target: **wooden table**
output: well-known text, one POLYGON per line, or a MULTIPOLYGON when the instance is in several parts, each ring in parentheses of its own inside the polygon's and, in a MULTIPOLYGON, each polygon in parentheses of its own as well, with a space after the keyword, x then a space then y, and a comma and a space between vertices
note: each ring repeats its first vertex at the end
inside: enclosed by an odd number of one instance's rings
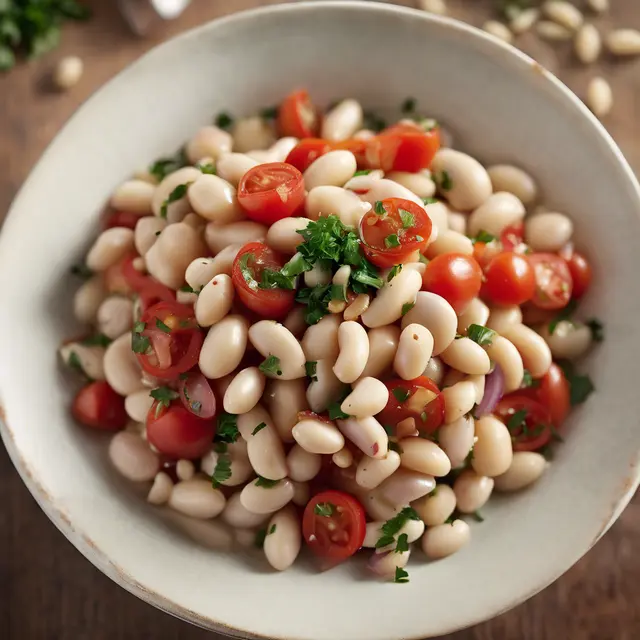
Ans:
MULTIPOLYGON (((18 640, 205 640, 214 636, 165 615, 125 592, 92 567, 63 537, 37 507, 2 449, 0 453, 0 620, 0 638, 18 640)), ((226 13, 272 2, 256 0, 196 0, 184 16, 153 37, 141 40, 130 34, 110 2, 95 0, 95 20, 85 25, 66 28, 61 49, 43 60, 25 64, 0 79, 0 220, 29 170, 63 123, 87 96, 136 57, 169 35, 226 13), (63 54, 80 54, 87 67, 81 83, 66 95, 47 92, 45 77, 53 61, 63 54)), ((635 500, 608 534, 586 557, 551 587, 518 608, 478 627, 448 636, 448 640, 631 640, 640 637, 640 601, 637 583, 640 579, 640 554, 633 548, 640 533, 640 499, 635 500)), ((607 59, 597 70, 612 81, 616 103, 613 113, 605 122, 638 173, 640 168, 640 61, 614 64, 607 59)), ((581 94, 594 70, 581 68, 573 61, 568 45, 556 46, 540 43, 532 34, 522 38, 523 47, 581 94)), ((640 28, 640 2, 636 0, 612 0, 613 14, 598 23, 640 28)), ((480 25, 488 15, 491 0, 447 0, 456 14, 480 25)))

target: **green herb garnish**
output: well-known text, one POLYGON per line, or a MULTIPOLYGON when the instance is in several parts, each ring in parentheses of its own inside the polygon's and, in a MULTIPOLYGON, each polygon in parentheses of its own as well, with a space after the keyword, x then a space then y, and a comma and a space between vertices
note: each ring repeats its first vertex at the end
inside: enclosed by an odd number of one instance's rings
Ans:
POLYGON ((166 333, 171 333, 171 328, 167 325, 161 320, 157 318, 156 319, 156 327, 162 331, 166 333))
POLYGON ((409 574, 403 569, 399 567, 396 567, 394 581, 394 583, 400 583, 400 584, 409 582, 409 574))
POLYGON ((557 364, 562 368, 570 387, 570 402, 572 406, 583 403, 595 389, 593 383, 588 375, 581 375, 576 373, 574 366, 571 362, 565 361, 561 361, 557 364))
POLYGON ((158 159, 149 167, 149 171, 155 178, 159 183, 168 175, 189 164, 189 163, 183 148, 172 157, 158 159))
POLYGON ((570 319, 577 307, 577 300, 572 298, 566 306, 562 309, 559 312, 549 324, 548 329, 549 335, 553 335, 559 323, 563 321, 570 321, 570 319))
POLYGON ((199 163, 194 166, 198 169, 204 174, 212 175, 216 175, 216 170, 214 164, 210 163, 199 163))
POLYGON ((278 117, 278 106, 269 106, 271 107, 266 107, 260 110, 260 116, 264 119, 272 120, 278 117))
POLYGON ((145 329, 146 325, 144 322, 136 322, 133 328, 132 335, 132 349, 134 353, 146 353, 150 348, 150 339, 146 336, 142 335, 142 333, 145 329))
POLYGON ((491 345, 497 334, 494 330, 488 328, 482 325, 474 324, 470 324, 467 330, 467 337, 481 346, 491 345))
POLYGON ((359 170, 354 173, 354 177, 362 176, 371 173, 371 170, 367 169, 362 169, 364 170, 359 170))
POLYGON ((237 415, 228 413, 223 411, 219 415, 217 419, 216 436, 215 434, 214 442, 228 444, 236 442, 240 436, 240 435, 237 425, 237 415))
POLYGON ((305 368, 306 376, 310 378, 312 382, 318 381, 317 374, 317 361, 307 361, 305 364, 305 368))
POLYGON ((98 333, 88 337, 82 340, 81 344, 85 346, 99 346, 105 348, 111 344, 112 340, 102 333, 98 333))
POLYGON ((409 97, 404 100, 401 107, 402 114, 410 114, 416 111, 417 102, 416 99, 412 97, 409 97))
POLYGON ((497 240, 497 237, 481 229, 475 237, 470 238, 474 244, 480 242, 487 244, 497 240))
POLYGON ((335 510, 335 505, 329 502, 319 503, 315 505, 314 510, 314 514, 324 517, 330 517, 334 514, 335 510))
POLYGON ((220 112, 217 116, 215 120, 215 125, 222 129, 226 130, 230 129, 233 124, 234 120, 230 114, 226 112, 220 112))
POLYGON ((230 478, 232 474, 231 469, 231 459, 226 455, 220 455, 218 459, 211 478, 213 487, 216 488, 220 486, 224 482, 230 478))
POLYGON ((410 396, 410 391, 407 389, 401 387, 397 387, 392 390, 394 396, 399 403, 405 402, 410 396))
POLYGON ((593 342, 602 342, 604 338, 604 326, 600 320, 593 318, 585 322, 591 331, 592 337, 593 342))
POLYGON ((83 279, 89 279, 94 275, 92 270, 90 270, 84 263, 80 263, 82 264, 73 265, 70 270, 73 275, 83 279))
POLYGON ((415 304, 415 302, 406 302, 408 303, 404 303, 402 307, 401 314, 403 316, 405 315, 414 308, 415 304))
POLYGON ((168 196, 163 203, 161 207, 160 216, 161 217, 166 219, 169 205, 180 200, 185 197, 189 186, 193 183, 189 182, 187 183, 181 184, 175 187, 168 196))
POLYGON ((414 215, 404 209, 400 208, 398 211, 404 229, 412 228, 416 224, 414 215))
POLYGON ((266 423, 262 422, 256 426, 252 432, 252 434, 250 435, 254 436, 267 426, 266 423))
POLYGON ((398 247, 400 246, 400 242, 397 234, 390 234, 384 238, 384 243, 386 248, 393 248, 398 247))
POLYGON ((259 370, 268 375, 275 375, 279 376, 282 375, 282 371, 280 367, 280 360, 277 356, 269 355, 259 366, 259 370))
POLYGON ((387 277, 387 282, 389 282, 397 275, 402 271, 403 265, 399 264, 392 267, 387 277))
POLYGON ((263 487, 268 489, 272 488, 277 485, 281 481, 277 480, 273 480, 265 478, 259 475, 256 481, 256 486, 263 487))
POLYGON ((409 549, 408 538, 408 534, 404 533, 398 536, 397 543, 396 547, 394 551, 396 553, 400 553, 407 552, 409 549))

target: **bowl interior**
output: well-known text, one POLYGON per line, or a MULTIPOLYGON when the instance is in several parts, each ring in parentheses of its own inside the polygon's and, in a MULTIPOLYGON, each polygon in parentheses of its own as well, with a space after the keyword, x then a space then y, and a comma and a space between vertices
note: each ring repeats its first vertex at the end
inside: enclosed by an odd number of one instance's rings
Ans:
POLYGON ((0 317, 0 396, 5 416, 3 436, 16 465, 39 503, 70 540, 98 567, 135 594, 168 611, 203 626, 276 638, 386 640, 437 635, 490 617, 527 598, 561 574, 595 542, 626 503, 637 483, 640 401, 635 387, 639 378, 640 346, 636 336, 640 235, 638 187, 615 145, 577 99, 530 59, 464 25, 395 7, 369 3, 319 2, 273 8, 221 20, 180 37, 156 49, 114 79, 83 106, 50 147, 17 197, 0 239, 0 282, 7 302, 0 317), (67 273, 95 233, 98 213, 112 189, 133 171, 174 150, 221 109, 239 115, 276 102, 293 87, 306 86, 320 104, 351 95, 370 107, 394 112, 405 97, 414 96, 425 113, 441 120, 453 131, 457 146, 486 162, 514 162, 531 172, 541 184, 546 203, 570 215, 576 221, 576 241, 592 259, 597 279, 586 308, 604 321, 608 337, 586 363, 598 392, 573 415, 550 470, 533 490, 490 504, 484 523, 472 526, 472 544, 444 562, 425 564, 417 550, 409 567, 411 582, 405 586, 372 582, 356 562, 319 574, 305 563, 278 575, 238 554, 210 551, 168 528, 149 507, 115 478, 105 461, 104 440, 81 432, 67 417, 71 387, 56 365, 56 345, 74 331, 69 305, 76 284, 67 273))

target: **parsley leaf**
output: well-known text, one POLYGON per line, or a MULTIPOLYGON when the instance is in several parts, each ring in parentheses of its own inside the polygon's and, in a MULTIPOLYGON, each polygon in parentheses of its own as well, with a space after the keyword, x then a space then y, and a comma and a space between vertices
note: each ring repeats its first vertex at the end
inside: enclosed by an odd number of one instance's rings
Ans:
POLYGON ((265 478, 259 475, 256 481, 256 486, 263 487, 268 489, 272 488, 277 485, 281 481, 277 480, 272 480, 265 478))
POLYGON ((407 302, 402 305, 401 315, 403 316, 405 315, 414 308, 415 304, 415 302, 407 302))
POLYGON ((231 460, 229 456, 225 455, 220 455, 218 459, 211 478, 213 487, 215 488, 219 487, 222 483, 230 478, 232 474, 231 469, 231 460))
POLYGON ((347 419, 351 417, 350 415, 344 412, 341 408, 342 400, 329 404, 327 411, 330 420, 343 419, 347 419))
POLYGON ((526 388, 535 386, 535 382, 532 377, 531 373, 527 370, 525 369, 523 374, 523 378, 521 386, 521 388, 526 388))
POLYGON ((386 120, 375 113, 371 111, 364 111, 363 116, 363 128, 373 130, 374 132, 378 132, 385 128, 386 128, 387 124, 386 120))
POLYGON ((399 264, 392 267, 387 277, 387 282, 389 282, 397 275, 402 271, 403 265, 399 264))
POLYGON ((400 208, 398 211, 404 229, 412 228, 416 224, 414 215, 404 209, 400 208))
POLYGON ((317 503, 314 508, 314 514, 324 517, 330 517, 334 514, 335 510, 335 505, 329 502, 323 503, 317 503))
POLYGON ((395 535, 401 530, 408 520, 420 520, 420 517, 414 509, 410 507, 405 507, 393 518, 385 522, 381 528, 381 537, 376 543, 376 548, 380 548, 393 543, 395 539, 395 535))
POLYGON ((562 309, 559 312, 549 324, 548 329, 549 335, 553 335, 559 323, 570 319, 577 307, 577 300, 572 298, 566 306, 562 309))
POLYGON ((172 203, 176 202, 184 198, 186 194, 189 186, 193 183, 189 182, 187 183, 181 184, 175 187, 168 196, 163 203, 161 207, 160 216, 161 217, 166 219, 167 217, 168 206, 172 203))
POLYGON ((412 97, 409 97, 404 100, 401 107, 402 114, 410 114, 416 111, 417 102, 416 99, 412 97))
POLYGON ((148 337, 141 334, 145 330, 146 324, 143 322, 138 322, 133 326, 132 337, 132 349, 134 353, 146 353, 150 348, 150 341, 148 337))
POLYGON ((266 423, 262 422, 256 426, 252 432, 252 434, 250 435, 254 436, 267 426, 266 423))
POLYGON ((283 275, 281 271, 277 271, 267 268, 263 268, 261 276, 261 281, 259 284, 259 288, 264 289, 283 289, 292 290, 295 288, 294 283, 294 278, 283 275))
POLYGON ((481 229, 476 236, 470 238, 473 244, 480 242, 487 244, 497 240, 497 237, 481 229))
POLYGON ((575 372, 574 365, 568 361, 561 361, 557 363, 563 370, 570 386, 570 400, 571 406, 583 403, 595 389, 593 383, 588 375, 580 375, 575 372))
POLYGON ((374 206, 374 213, 377 215, 382 216, 386 215, 386 210, 382 201, 375 201, 374 206))
POLYGON ((347 301, 347 297, 346 286, 337 284, 331 284, 330 294, 331 300, 338 301, 347 301))
POLYGON ((260 528, 256 533, 254 544, 257 548, 262 548, 264 545, 265 540, 267 533, 267 532, 266 528, 260 528))
POLYGON ((199 169, 203 174, 216 175, 216 171, 215 166, 211 163, 199 163, 195 165, 197 169, 199 169))
POLYGON ((402 448, 400 446, 397 442, 390 440, 389 439, 388 445, 388 449, 397 452, 398 454, 402 454, 403 452, 402 448))
POLYGON ((233 124, 234 120, 230 114, 226 112, 220 112, 217 116, 215 120, 216 126, 224 130, 230 129, 233 124))
POLYGON ((179 394, 171 388, 163 386, 151 390, 149 395, 158 403, 155 410, 156 418, 163 407, 169 407, 172 401, 178 398, 179 394))
POLYGON ((106 348, 110 343, 111 345, 112 340, 102 333, 98 333, 88 337, 82 340, 81 343, 86 346, 98 346, 106 348))
POLYGON ((282 371, 280 368, 280 360, 277 356, 269 355, 259 366, 259 370, 266 374, 276 375, 278 376, 282 375, 282 371))
POLYGON ((478 510, 477 510, 473 512, 472 515, 477 522, 484 522, 485 519, 478 510))
POLYGON ((424 197, 426 198, 422 198, 422 200, 425 206, 426 205, 433 204, 439 202, 438 199, 431 197, 424 197))
POLYGON ((593 342, 602 342, 604 338, 604 327, 601 321, 595 318, 592 318, 585 323, 591 331, 593 342))
POLYGON ((158 318, 156 318, 156 327, 162 331, 166 333, 171 333, 171 328, 158 318))
POLYGON ((306 376, 310 378, 313 382, 318 380, 317 375, 317 361, 307 361, 305 364, 305 368, 306 376))
POLYGON ((482 325, 474 324, 470 324, 467 330, 467 337, 481 346, 491 345, 497 334, 494 330, 488 328, 482 325))
POLYGON ((300 253, 296 253, 291 260, 290 260, 281 268, 281 274, 287 277, 291 277, 296 276, 306 271, 311 270, 313 265, 308 262, 300 253))
POLYGON ((410 391, 402 387, 397 387, 392 390, 394 396, 399 403, 405 402, 410 396, 410 391))
POLYGON ((517 411, 512 415, 509 418, 506 425, 509 431, 513 431, 520 428, 526 427, 526 419, 529 412, 525 409, 517 411))
POLYGON ((408 538, 408 534, 404 533, 398 537, 396 547, 394 551, 396 553, 400 553, 409 551, 408 538))
POLYGON ((271 107, 266 107, 260 110, 260 116, 264 119, 273 119, 277 118, 278 114, 278 106, 269 106, 271 107))
POLYGON ((401 584, 409 582, 409 576, 408 572, 403 569, 399 567, 396 567, 394 579, 394 583, 398 583, 401 584))
POLYGON ((93 275, 93 271, 88 268, 84 263, 80 263, 82 264, 73 265, 70 270, 72 274, 83 279, 90 279, 93 275))
POLYGON ((363 175, 367 175, 372 172, 370 171, 372 170, 366 169, 362 170, 359 170, 354 173, 354 177, 362 176, 363 175))
POLYGON ((215 436, 214 441, 218 443, 234 443, 239 439, 240 435, 237 425, 237 415, 228 413, 223 411, 219 415, 217 419, 216 435, 215 436))
POLYGON ((67 364, 69 367, 75 370, 84 375, 85 373, 80 360, 78 356, 75 351, 71 351, 68 357, 67 364))
POLYGON ((386 248, 393 248, 398 247, 400 246, 400 242, 397 234, 390 234, 384 238, 384 243, 386 248))
POLYGON ((312 288, 304 288, 300 289, 295 298, 297 302, 307 305, 305 313, 305 320, 309 326, 315 324, 323 317, 329 313, 328 309, 328 305, 331 300, 331 285, 318 285, 312 288))
POLYGON ((183 148, 172 157, 166 158, 161 158, 157 160, 149 167, 149 171, 159 183, 168 175, 189 164, 183 148))
POLYGON ((453 183, 450 175, 445 169, 441 173, 439 179, 434 173, 432 178, 440 187, 444 191, 450 191, 453 187, 453 183))

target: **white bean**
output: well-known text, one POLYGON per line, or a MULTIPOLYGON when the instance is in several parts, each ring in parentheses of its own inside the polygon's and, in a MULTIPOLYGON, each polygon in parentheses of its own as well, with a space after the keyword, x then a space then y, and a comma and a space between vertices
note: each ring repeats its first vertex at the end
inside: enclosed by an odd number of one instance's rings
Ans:
POLYGON ((402 329, 406 328, 410 324, 416 323, 428 328, 434 339, 433 355, 439 355, 453 343, 456 335, 457 325, 458 320, 455 312, 449 303, 439 295, 429 292, 419 291, 416 296, 414 307, 402 317, 402 329))
POLYGON ((129 331, 133 324, 133 303, 130 299, 117 295, 107 297, 98 308, 96 320, 98 331, 109 338, 114 339, 129 331))
POLYGON ((447 6, 445 0, 419 0, 418 4, 419 8, 424 11, 438 15, 447 15, 447 6))
POLYGON ((589 83, 587 88, 586 103, 591 110, 598 118, 602 118, 608 115, 613 106, 613 93, 610 85, 603 77, 594 77, 589 83))
POLYGON ((298 413, 309 409, 306 397, 305 380, 300 378, 293 380, 270 380, 267 386, 264 400, 271 415, 272 419, 281 439, 285 442, 293 442, 292 429, 298 420, 298 413))
POLYGON ((457 509, 462 513, 472 513, 482 508, 489 498, 492 492, 494 486, 494 482, 493 478, 482 476, 469 468, 461 473, 455 481, 453 487, 457 502, 457 509))
POLYGON ((406 380, 411 380, 420 376, 424 371, 432 355, 434 342, 433 337, 427 328, 419 324, 409 324, 403 328, 401 333, 397 351, 394 360, 394 370, 400 377, 406 380))
POLYGON ((545 459, 541 454, 533 452, 515 452, 509 469, 501 475, 494 478, 496 490, 504 492, 518 491, 532 484, 540 478, 548 464, 545 459))
MULTIPOLYGON (((231 276, 232 272, 233 263, 239 251, 243 245, 241 244, 231 244, 220 251, 212 260, 210 267, 211 278, 212 277, 223 273, 231 276)), ((201 283, 205 284, 210 278, 201 283)))
POLYGON ((113 227, 102 232, 98 237, 87 254, 86 259, 86 266, 93 271, 103 271, 119 261, 134 248, 134 234, 131 229, 123 227, 113 227))
POLYGON ((459 314, 458 321, 457 331, 461 334, 465 333, 470 325, 473 324, 485 326, 489 318, 490 311, 486 304, 479 298, 474 298, 469 304, 463 313, 459 314))
POLYGON ((492 416, 484 416, 475 422, 475 432, 476 440, 473 451, 472 466, 477 474, 492 477, 500 475, 508 470, 513 458, 513 454, 510 433, 505 424, 492 416))
POLYGON ((366 176, 357 177, 362 179, 360 184, 355 179, 349 182, 346 186, 351 189, 355 189, 359 190, 368 188, 368 190, 360 195, 361 200, 368 203, 372 206, 378 201, 393 197, 406 199, 416 203, 420 207, 424 208, 424 204, 422 200, 410 190, 395 181, 384 178, 380 179, 370 174, 366 176))
POLYGON ((200 170, 193 167, 183 167, 165 177, 159 185, 155 189, 152 200, 152 208, 155 216, 166 217, 169 222, 175 222, 181 220, 189 211, 189 205, 186 196, 172 203, 168 204, 165 216, 161 216, 163 206, 171 194, 178 186, 191 183, 203 175, 200 170))
POLYGON ((141 256, 145 256, 146 254, 156 241, 158 237, 167 225, 167 220, 155 216, 141 217, 136 224, 134 232, 134 240, 135 248, 141 256))
POLYGON ((314 160, 304 173, 304 178, 305 188, 309 191, 315 187, 322 186, 333 186, 342 187, 354 174, 357 169, 357 165, 355 157, 350 151, 342 150, 336 150, 327 153, 314 160))
POLYGON ((551 41, 561 41, 570 40, 573 36, 572 31, 561 25, 548 20, 541 20, 536 25, 536 31, 537 35, 544 39, 551 41))
POLYGON ((436 185, 430 177, 421 173, 413 173, 397 171, 393 171, 385 175, 387 179, 394 181, 411 191, 420 198, 426 198, 433 197, 436 191, 436 185))
POLYGON ((400 330, 394 326, 385 326, 372 329, 368 332, 369 343, 370 347, 369 352, 369 357, 361 378, 368 377, 378 378, 391 367, 397 350, 400 334, 400 330))
POLYGON ((189 264, 185 272, 185 282, 196 292, 200 292, 204 287, 208 283, 218 274, 215 265, 214 258, 198 257, 189 264))
POLYGON ((310 270, 304 273, 304 282, 306 287, 314 287, 320 285, 325 285, 331 282, 332 275, 330 269, 325 266, 321 262, 317 262, 310 270))
POLYGON ((527 326, 523 325, 513 325, 504 331, 504 337, 508 339, 517 349, 521 355, 524 367, 529 371, 534 379, 539 379, 547 372, 552 362, 552 355, 548 345, 543 338, 527 326))
POLYGON ((411 552, 411 547, 407 551, 397 552, 397 553, 389 551, 376 550, 368 562, 368 566, 376 576, 389 580, 393 579, 398 568, 404 568, 408 563, 411 552))
POLYGON ((234 296, 234 288, 230 277, 225 274, 220 274, 212 278, 204 287, 201 291, 195 304, 195 316, 198 323, 201 327, 209 327, 215 324, 224 318, 230 312, 234 296))
POLYGON ((344 385, 336 376, 333 370, 333 361, 329 360, 318 360, 316 364, 316 380, 312 381, 307 388, 306 397, 310 408, 313 412, 320 413, 326 410, 328 406, 340 398, 344 389, 344 385))
POLYGON ((369 356, 369 341, 368 336, 365 330, 361 325, 354 321, 340 323, 338 331, 339 354, 333 369, 335 375, 341 382, 348 383, 355 382, 362 373, 367 363, 369 356))
POLYGON ((501 334, 503 334, 509 327, 521 324, 523 320, 522 311, 518 305, 508 305, 510 306, 498 307, 491 307, 489 317, 486 323, 487 327, 501 334))
POLYGON ((342 449, 344 445, 344 438, 342 434, 334 424, 320 419, 306 418, 298 422, 292 429, 292 434, 295 440, 305 451, 315 454, 333 454, 342 449))
POLYGON ((468 230, 469 234, 474 236, 483 231, 498 237, 506 227, 518 224, 524 219, 525 211, 523 203, 513 194, 506 192, 497 192, 492 195, 479 207, 473 211, 469 217, 468 224, 468 230))
POLYGON ((521 169, 512 165, 495 165, 488 168, 487 171, 491 180, 494 192, 507 192, 512 194, 518 198, 524 205, 529 205, 535 202, 538 194, 537 185, 530 175, 521 169))
POLYGON ((464 373, 472 375, 484 375, 489 373, 491 366, 490 361, 488 356, 481 346, 468 338, 464 337, 454 340, 450 345, 440 356, 443 361, 448 365, 464 373))
POLYGON ((300 341, 308 326, 306 322, 306 308, 301 305, 296 305, 287 315, 283 322, 284 326, 300 341))
POLYGON ((354 462, 354 458, 350 448, 344 447, 339 451, 332 455, 332 461, 337 467, 345 469, 350 468, 354 462))
POLYGON ((229 413, 236 414, 240 414, 248 412, 256 406, 262 396, 266 382, 266 378, 257 367, 249 367, 242 370, 236 374, 225 392, 223 402, 224 410, 229 413))
POLYGON ((110 386, 120 395, 125 396, 129 395, 144 388, 141 379, 141 370, 137 359, 131 348, 131 334, 124 334, 112 342, 106 349, 103 366, 105 377, 110 386))
POLYGON ((351 99, 347 99, 342 101, 325 114, 322 124, 321 133, 321 138, 332 141, 341 141, 352 137, 355 132, 362 127, 363 113, 361 105, 355 100, 351 99))
POLYGON ((585 23, 579 30, 576 35, 574 42, 574 47, 577 58, 584 64, 592 64, 597 60, 601 52, 602 46, 602 41, 598 29, 593 25, 589 23, 585 23))
POLYGON ((220 157, 216 163, 216 170, 218 175, 236 188, 242 177, 252 168, 260 164, 256 160, 247 155, 239 153, 226 153, 220 157))
POLYGON ((587 4, 591 10, 597 13, 606 13, 609 9, 609 0, 587 0, 587 4))
POLYGON ((384 409, 388 401, 389 395, 389 391, 385 384, 373 377, 361 377, 353 386, 352 392, 346 397, 341 406, 343 412, 356 417, 363 417, 375 415, 384 409))
POLYGON ((276 141, 276 137, 273 128, 270 123, 258 116, 247 117, 236 121, 232 129, 233 143, 233 148, 238 152, 244 153, 253 150, 266 150, 276 141))
POLYGON ((524 367, 522 359, 518 350, 511 342, 502 336, 496 336, 490 345, 485 346, 487 353, 492 361, 499 365, 504 375, 505 393, 509 393, 519 389, 522 383, 524 372, 524 367))
POLYGON ((195 466, 191 460, 179 459, 176 465, 176 475, 180 481, 184 481, 189 480, 193 478, 195 474, 195 466))
MULTIPOLYGON (((446 231, 450 228, 449 219, 453 214, 444 202, 439 201, 430 203, 424 206, 433 224, 440 234, 446 231)), ((467 216, 462 216, 462 214, 455 214, 463 217, 464 225, 461 230, 453 227, 452 225, 450 229, 463 233, 465 232, 467 216)))
POLYGON ((470 542, 470 529, 468 524, 462 520, 457 519, 450 524, 442 524, 429 528, 426 532, 421 541, 422 549, 428 558, 435 560, 447 557, 457 552, 470 542))
POLYGON ((125 399, 125 409, 129 417, 134 421, 140 423, 145 423, 147 415, 154 401, 150 395, 148 390, 144 389, 128 395, 125 399))
POLYGON ((482 29, 496 38, 508 43, 512 43, 513 39, 513 35, 510 29, 504 24, 495 20, 488 20, 483 24, 482 29))
POLYGON ((204 158, 209 157, 216 160, 221 156, 230 152, 232 147, 233 140, 230 134, 216 126, 205 126, 198 131, 189 141, 186 145, 185 150, 187 157, 193 165, 204 158))
POLYGON ((199 358, 199 366, 203 374, 208 378, 213 379, 222 378, 235 370, 240 363, 246 350, 248 334, 248 324, 245 318, 239 315, 229 315, 210 328, 204 341, 199 358))
POLYGON ((451 465, 449 459, 441 448, 433 442, 416 436, 402 439, 399 443, 400 451, 401 466, 431 476, 445 476, 451 471, 451 465))
POLYGON ((287 464, 289 471, 289 477, 296 482, 306 482, 313 479, 320 471, 322 464, 322 455, 308 451, 298 444, 295 444, 288 453, 287 458, 287 464))
POLYGON ((416 511, 426 526, 431 527, 444 524, 454 511, 456 504, 456 498, 452 488, 445 484, 437 484, 435 489, 429 494, 415 501, 411 505, 416 511))
POLYGON ((385 457, 377 459, 371 458, 368 456, 363 456, 357 466, 355 480, 360 487, 370 490, 376 488, 385 480, 393 474, 400 467, 400 457, 397 452, 390 450, 385 457))
POLYGON ((147 495, 147 500, 150 504, 159 505, 165 504, 169 500, 173 487, 173 483, 170 477, 165 472, 158 472, 153 480, 153 484, 147 495))
POLYGON ((53 81, 56 87, 61 90, 68 90, 77 84, 81 78, 84 70, 84 64, 81 58, 74 56, 67 56, 59 60, 53 72, 53 81))
POLYGON ((570 241, 573 233, 573 223, 568 217, 562 214, 553 212, 538 214, 527 219, 525 223, 525 241, 533 251, 544 252, 557 252, 570 241))
MULTIPOLYGON (((425 527, 423 522, 418 520, 407 520, 393 537, 397 541, 398 537, 402 535, 407 535, 407 542, 412 543, 419 539, 424 532, 425 527)), ((387 523, 384 521, 373 521, 367 523, 365 536, 362 547, 367 548, 375 548, 378 541, 383 537, 382 527, 387 523)), ((390 545, 380 548, 383 550, 395 550, 395 541, 392 546, 390 545)))
POLYGON ((606 44, 609 51, 616 56, 629 56, 640 55, 640 30, 626 28, 610 31, 606 38, 606 44))
MULTIPOLYGON (((234 487, 245 483, 256 474, 246 455, 246 450, 241 454, 236 442, 234 445, 228 445, 227 454, 219 454, 212 450, 201 459, 200 465, 201 471, 211 477, 214 473, 219 460, 222 458, 230 462, 230 471, 231 475, 219 484, 228 487, 234 487)), ((242 440, 242 446, 246 447, 246 443, 242 440)))
POLYGON ((94 276, 82 284, 75 294, 73 302, 73 309, 75 318, 80 322, 86 324, 91 324, 95 323, 96 315, 101 303, 106 297, 107 293, 101 276, 94 276))
POLYGON ((105 348, 98 346, 90 346, 75 342, 70 342, 61 346, 59 350, 60 357, 67 366, 73 366, 72 357, 76 364, 79 363, 80 368, 85 375, 92 380, 105 380, 104 366, 105 348))
MULTIPOLYGON (((306 359, 301 346, 293 334, 280 323, 270 320, 262 320, 253 325, 249 330, 249 340, 264 357, 275 356, 279 360, 277 377, 283 380, 289 380, 305 376, 305 365, 306 359)), ((277 374, 269 374, 271 378, 277 374)))
POLYGON ((337 421, 338 427, 344 436, 352 442, 366 455, 372 458, 380 459, 386 457, 388 450, 388 437, 386 431, 378 421, 373 417, 369 416, 364 418, 351 418, 337 421))
POLYGON ((446 148, 439 150, 435 156, 431 166, 432 175, 437 175, 442 184, 442 176, 446 176, 445 184, 451 188, 442 192, 444 196, 455 210, 468 211, 475 209, 484 203, 490 196, 492 192, 491 181, 485 169, 477 160, 466 154, 446 148))
MULTIPOLYGON (((248 429, 241 432, 247 443, 247 454, 252 467, 258 475, 271 480, 281 480, 286 477, 288 472, 283 445, 268 414, 259 412, 257 417, 249 427, 251 431, 247 433, 248 429)), ((248 417, 252 412, 248 412, 242 416, 248 417)), ((237 426, 240 430, 240 419, 237 426)))
POLYGON ((112 463, 119 473, 131 481, 140 482, 152 480, 160 469, 160 461, 158 455, 150 449, 148 443, 139 436, 131 432, 121 431, 113 436, 109 445, 109 456, 112 463))
POLYGON ((427 364, 424 371, 422 375, 424 375, 430 378, 440 387, 444 376, 444 372, 445 366, 439 357, 432 357, 427 364))
POLYGON ((540 11, 536 8, 519 10, 511 20, 510 23, 511 30, 518 35, 522 34, 530 30, 540 17, 540 11))
POLYGON ((243 488, 240 495, 241 504, 249 511, 258 514, 266 514, 275 512, 281 509, 292 500, 294 492, 294 487, 292 483, 289 479, 285 479, 278 482, 275 485, 267 487, 258 485, 261 479, 256 479, 243 488))
POLYGON ((308 483, 304 482, 298 482, 292 481, 294 489, 294 494, 292 499, 292 503, 300 507, 305 508, 310 499, 310 488, 308 483))
POLYGON ((554 358, 561 359, 575 360, 585 354, 590 348, 593 342, 591 329, 585 324, 573 321, 563 320, 556 324, 553 334, 549 334, 549 325, 543 325, 539 330, 540 334, 548 346, 554 358))
POLYGON ((168 502, 169 507, 183 514, 194 518, 203 519, 207 519, 214 518, 223 511, 226 501, 223 493, 219 490, 212 487, 210 481, 202 479, 194 479, 180 482, 175 485, 168 502))
POLYGON ((367 327, 374 328, 381 327, 393 323, 402 317, 403 307, 416 301, 416 297, 422 285, 422 279, 419 273, 410 269, 404 269, 381 288, 367 310, 362 315, 362 321, 367 327))
POLYGON ((413 471, 400 468, 391 476, 380 485, 377 489, 382 498, 386 500, 393 505, 405 505, 421 497, 430 493, 435 487, 435 481, 432 476, 413 471))
POLYGON ((364 202, 353 192, 338 186, 320 186, 309 190, 305 204, 306 216, 312 220, 317 220, 322 216, 337 215, 343 224, 348 226, 357 227, 361 219, 372 206, 368 203, 364 202))
POLYGON ((278 571, 284 571, 292 565, 300 552, 302 540, 300 524, 295 509, 291 506, 287 506, 272 517, 267 526, 267 533, 264 543, 264 551, 269 564, 278 571))
POLYGON ((267 226, 251 221, 241 221, 227 224, 208 223, 205 229, 205 241, 213 254, 217 254, 223 251, 229 245, 236 244, 243 245, 255 241, 260 241, 265 239, 267 234, 267 226))
POLYGON ((572 31, 576 31, 582 24, 584 19, 582 13, 573 5, 569 2, 564 0, 548 0, 543 4, 542 8, 545 15, 555 22, 572 31))
POLYGON ((467 225, 467 216, 463 214, 455 212, 449 212, 447 215, 447 224, 449 229, 457 232, 461 234, 466 235, 467 225))
POLYGON ((476 403, 476 389, 473 383, 469 381, 463 380, 441 390, 445 405, 445 416, 444 420, 445 424, 454 423, 463 416, 471 411, 476 403))
POLYGON ((240 491, 230 496, 226 503, 221 516, 222 521, 235 528, 239 528, 244 529, 258 527, 265 523, 269 514, 257 514, 247 510, 242 504, 240 497, 240 491))
POLYGON ((111 207, 118 211, 122 211, 142 215, 148 215, 152 214, 152 208, 151 204, 153 195, 155 190, 155 186, 144 181, 140 180, 129 180, 120 185, 112 195, 110 202, 111 207))
POLYGON ((311 220, 306 218, 294 217, 289 217, 277 221, 270 226, 266 238, 266 243, 273 249, 285 254, 292 255, 296 253, 296 247, 303 242, 303 237, 297 232, 306 228, 311 220))
POLYGON ((463 464, 474 444, 474 419, 468 414, 463 416, 454 422, 444 425, 439 429, 438 434, 439 446, 444 450, 448 457, 453 468, 457 468, 463 464))
POLYGON ((238 203, 234 186, 216 175, 203 174, 189 185, 187 193, 190 205, 196 213, 207 220, 222 224, 238 221, 244 219, 244 214, 238 203))
POLYGON ((426 254, 429 260, 437 256, 449 253, 457 253, 467 255, 473 255, 473 243, 470 238, 462 234, 452 230, 448 230, 439 233, 437 239, 429 245, 426 254))

